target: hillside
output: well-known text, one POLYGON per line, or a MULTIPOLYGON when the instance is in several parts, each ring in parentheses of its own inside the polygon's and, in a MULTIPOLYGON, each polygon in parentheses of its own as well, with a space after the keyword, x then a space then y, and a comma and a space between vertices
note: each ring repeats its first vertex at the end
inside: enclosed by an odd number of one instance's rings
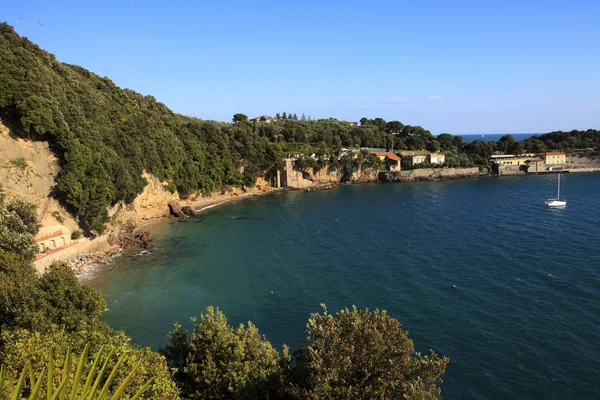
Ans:
POLYGON ((48 141, 62 168, 56 179, 56 193, 86 229, 101 233, 108 218, 107 207, 119 201, 131 203, 148 182, 141 175, 145 171, 168 183, 169 190, 185 195, 199 191, 210 194, 225 186, 253 186, 259 173, 268 179, 275 168, 281 166, 285 152, 295 150, 330 152, 345 146, 385 146, 393 140, 391 134, 374 126, 357 128, 345 122, 336 120, 304 121, 285 120, 270 124, 252 123, 243 118, 238 123, 228 124, 189 118, 176 114, 150 96, 144 96, 127 89, 120 89, 107 78, 102 78, 80 67, 58 62, 55 57, 19 35, 7 23, 1 23, 0 31, 0 116, 18 127, 24 135, 48 141))
POLYGON ((21 128, 25 135, 41 138, 48 141, 62 168, 57 177, 57 192, 86 228, 102 232, 107 218, 107 206, 121 200, 131 203, 147 183, 141 177, 144 170, 169 183, 172 191, 178 190, 184 194, 199 190, 212 192, 224 185, 239 185, 245 182, 252 183, 253 177, 244 177, 240 170, 243 163, 265 169, 275 162, 276 157, 266 158, 267 150, 273 155, 281 155, 276 149, 270 149, 268 139, 260 140, 255 134, 252 142, 236 147, 235 134, 230 137, 221 133, 222 124, 187 118, 173 113, 164 105, 149 97, 116 87, 109 79, 97 76, 80 67, 59 63, 53 56, 19 35, 7 24, 0 24, 0 35, 0 112, 4 118, 21 128))
MULTIPOLYGON (((337 160, 340 148, 373 147, 377 148, 441 151, 446 155, 445 167, 487 166, 491 154, 534 152, 556 149, 600 149, 600 132, 594 130, 550 133, 516 143, 509 134, 497 142, 486 143, 481 140, 465 143, 461 137, 444 134, 435 137, 422 127, 405 125, 398 121, 362 118, 359 125, 333 119, 314 120, 285 113, 268 122, 252 122, 244 114, 235 114, 233 123, 207 121, 178 115, 152 97, 117 87, 112 81, 94 74, 81 67, 58 62, 52 55, 18 34, 7 23, 0 24, 0 116, 5 123, 14 127, 12 134, 36 143, 47 142, 59 165, 52 194, 62 202, 85 230, 102 234, 109 219, 108 207, 122 201, 130 205, 147 184, 144 173, 148 173, 164 183, 167 190, 183 197, 200 192, 205 195, 233 187, 253 187, 259 175, 270 183, 287 154, 315 154, 317 168, 327 167, 328 171, 344 170, 343 175, 354 168, 351 160, 337 160)), ((199 92, 197 96, 211 96, 199 92)), ((33 175, 31 185, 36 186, 33 175)))

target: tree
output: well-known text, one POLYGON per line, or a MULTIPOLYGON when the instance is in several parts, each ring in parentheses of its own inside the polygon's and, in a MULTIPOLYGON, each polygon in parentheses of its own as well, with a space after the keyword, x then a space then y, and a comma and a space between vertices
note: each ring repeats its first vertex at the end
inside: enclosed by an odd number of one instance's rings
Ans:
POLYGON ((276 113, 276 114, 275 118, 278 119, 282 118, 281 117, 280 113, 276 113))
POLYGON ((294 112, 292 119, 294 120, 298 120, 297 114, 295 113, 294 112))
POLYGON ((17 198, 7 202, 4 201, 0 202, 0 249, 12 253, 19 254, 28 260, 32 260, 37 252, 37 247, 34 240, 34 235, 38 232, 39 226, 37 222, 37 213, 34 205, 22 199, 17 198))
POLYGON ((519 155, 523 154, 524 152, 524 146, 522 142, 513 142, 506 150, 508 154, 519 155))
POLYGON ((385 311, 358 310, 355 306, 350 310, 346 308, 334 316, 329 314, 326 307, 322 304, 323 312, 311 315, 307 325, 307 338, 304 346, 294 354, 295 365, 290 376, 292 388, 290 390, 296 398, 328 399, 389 398, 435 399, 440 397, 441 391, 438 385, 449 361, 448 357, 439 357, 433 352, 425 356, 415 352, 413 343, 396 319, 389 317, 385 311))
POLYGON ((352 155, 345 155, 341 157, 339 164, 340 164, 340 168, 342 175, 342 179, 341 177, 342 182, 346 182, 350 181, 354 172, 358 171, 358 160, 354 159, 352 155))
POLYGON ((286 112, 284 111, 282 115, 282 119, 287 119, 288 117, 286 112))
POLYGON ((307 119, 304 113, 303 113, 301 117, 302 122, 303 121, 306 121, 307 119))
POLYGON ((389 133, 399 134, 404 126, 401 122, 397 121, 391 121, 387 123, 386 130, 389 133))
POLYGON ((247 328, 243 324, 236 328, 229 326, 226 318, 222 312, 209 306, 199 320, 192 318, 193 330, 190 334, 184 330, 177 323, 174 330, 169 334, 170 342, 163 351, 171 367, 176 368, 175 376, 184 397, 191 398, 214 399, 247 398, 268 398, 270 392, 277 391, 278 382, 290 363, 286 346, 281 356, 264 337, 260 335, 257 328, 249 322, 247 328))
POLYGON ((510 147, 511 148, 514 145, 515 141, 512 135, 509 134, 505 134, 507 135, 504 135, 498 140, 497 145, 497 150, 503 152, 501 153, 506 153, 510 147))
POLYGON ((248 121, 248 116, 244 114, 240 113, 236 113, 238 114, 234 114, 232 119, 234 123, 245 122, 243 121, 248 121))

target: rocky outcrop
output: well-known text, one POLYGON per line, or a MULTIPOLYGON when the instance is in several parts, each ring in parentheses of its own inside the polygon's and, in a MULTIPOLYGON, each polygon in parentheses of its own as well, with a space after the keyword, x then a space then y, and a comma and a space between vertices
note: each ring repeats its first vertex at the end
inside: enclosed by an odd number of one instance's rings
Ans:
POLYGON ((192 207, 188 206, 185 206, 181 208, 181 210, 185 215, 190 216, 196 216, 196 212, 195 211, 192 207))
POLYGON ((146 172, 141 175, 148 183, 141 194, 136 197, 132 204, 132 212, 129 218, 135 218, 138 223, 144 220, 149 220, 164 217, 169 215, 168 211, 167 204, 172 201, 176 202, 180 200, 177 193, 172 193, 166 189, 166 182, 160 182, 158 178, 146 172))
POLYGON ((149 249, 153 247, 154 247, 153 241, 153 237, 151 233, 147 231, 138 231, 134 236, 135 239, 137 244, 141 247, 145 249, 149 249))
POLYGON ((179 202, 173 201, 171 201, 167 203, 170 213, 176 217, 177 217, 179 221, 184 221, 186 220, 188 216, 184 213, 181 206, 179 202))
POLYGON ((150 232, 142 230, 136 230, 135 227, 125 226, 113 232, 108 236, 107 240, 110 245, 116 245, 122 248, 140 247, 146 249, 153 248, 153 238, 150 232))
POLYGON ((286 187, 294 189, 301 189, 310 188, 317 185, 335 185, 348 182, 353 183, 378 182, 378 171, 375 169, 361 169, 350 176, 343 176, 340 170, 332 170, 328 167, 324 167, 316 171, 312 168, 309 168, 305 171, 301 171, 295 170, 293 160, 289 158, 285 160, 286 167, 282 175, 282 184, 286 187))

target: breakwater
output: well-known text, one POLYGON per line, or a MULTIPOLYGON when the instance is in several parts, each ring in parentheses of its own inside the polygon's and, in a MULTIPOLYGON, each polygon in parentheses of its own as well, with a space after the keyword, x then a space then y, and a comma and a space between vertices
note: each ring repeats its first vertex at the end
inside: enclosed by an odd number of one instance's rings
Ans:
POLYGON ((427 181, 439 181, 454 180, 472 178, 477 178, 489 175, 486 173, 481 173, 478 167, 474 167, 470 168, 426 168, 409 170, 405 170, 394 172, 380 172, 378 178, 380 182, 404 182, 427 181))

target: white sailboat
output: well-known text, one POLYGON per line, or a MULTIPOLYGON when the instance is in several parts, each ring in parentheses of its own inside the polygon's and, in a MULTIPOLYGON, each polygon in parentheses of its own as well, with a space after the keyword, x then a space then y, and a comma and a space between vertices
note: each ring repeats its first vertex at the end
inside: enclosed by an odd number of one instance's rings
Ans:
POLYGON ((548 199, 545 203, 547 207, 552 208, 558 208, 565 207, 567 203, 566 201, 562 200, 560 200, 560 172, 558 175, 558 188, 557 197, 554 199, 548 199))

